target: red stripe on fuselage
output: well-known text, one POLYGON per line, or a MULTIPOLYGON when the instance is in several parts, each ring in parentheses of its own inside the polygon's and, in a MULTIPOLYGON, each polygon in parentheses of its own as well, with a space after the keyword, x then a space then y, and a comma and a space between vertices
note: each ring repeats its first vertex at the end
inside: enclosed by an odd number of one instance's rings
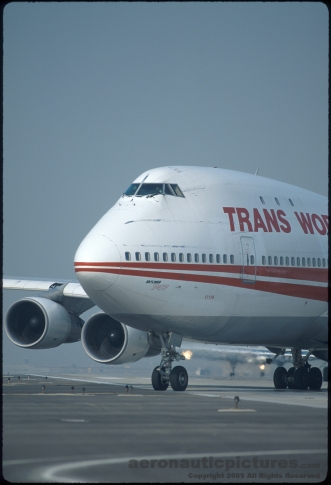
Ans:
MULTIPOLYGON (((136 270, 123 267, 116 268, 98 267, 93 268, 89 267, 78 267, 79 266, 84 266, 80 263, 76 263, 75 272, 97 272, 107 273, 130 276, 134 276, 163 279, 169 279, 177 281, 182 281, 206 283, 222 285, 279 294, 288 296, 323 301, 327 301, 328 295, 328 291, 327 287, 323 287, 282 282, 261 281, 257 280, 253 282, 244 282, 239 278, 235 278, 202 274, 182 273, 165 272, 159 273, 142 269, 138 266, 136 270)), ((84 263, 90 267, 93 263, 84 263)), ((192 266, 189 268, 193 270, 192 266)), ((204 269, 206 272, 206 265, 204 269)))
MULTIPOLYGON (((107 267, 130 269, 159 269, 164 270, 212 272, 238 274, 242 275, 243 265, 230 265, 200 264, 192 263, 188 264, 184 263, 180 264, 176 263, 148 262, 94 262, 89 263, 85 262, 74 262, 75 268, 92 266, 109 268, 107 267)), ((261 266, 256 266, 256 276, 281 278, 302 280, 303 281, 328 282, 328 270, 323 268, 291 267, 261 266)), ((254 274, 255 270, 255 266, 245 266, 245 274, 254 274)))

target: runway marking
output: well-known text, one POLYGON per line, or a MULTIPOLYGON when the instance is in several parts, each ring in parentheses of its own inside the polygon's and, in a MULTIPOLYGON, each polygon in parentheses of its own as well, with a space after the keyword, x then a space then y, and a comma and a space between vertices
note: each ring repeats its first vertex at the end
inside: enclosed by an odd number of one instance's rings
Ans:
POLYGON ((142 397, 145 395, 133 394, 128 394, 124 393, 126 394, 118 394, 118 396, 135 396, 142 397))
POLYGON ((222 397, 224 396, 220 396, 216 394, 206 393, 192 392, 188 391, 186 392, 194 395, 209 397, 222 397))
MULTIPOLYGON (((253 397, 245 395, 247 391, 243 394, 240 394, 240 401, 250 401, 264 403, 287 405, 302 406, 325 409, 327 408, 327 399, 324 403, 318 402, 310 402, 317 399, 314 397, 308 397, 304 396, 301 392, 295 393, 289 393, 285 392, 280 394, 272 388, 273 394, 266 395, 255 393, 255 395, 259 397, 253 397), (282 395, 283 399, 280 399, 282 395), (292 398, 292 401, 288 400, 292 398), (304 398, 307 401, 303 401, 304 398), (299 400, 301 397, 302 401, 299 400)), ((234 399, 234 395, 224 395, 208 393, 198 392, 186 391, 186 394, 188 394, 206 397, 214 397, 226 399, 234 399)), ((240 389, 235 391, 240 393, 240 389)))
MULTIPOLYGON (((114 383, 96 380, 92 380, 88 378, 87 379, 81 378, 69 377, 51 376, 47 376, 56 379, 73 381, 84 382, 88 382, 96 384, 100 384, 117 385, 124 385, 121 383, 114 383)), ((122 380, 125 378, 115 377, 111 377, 111 379, 115 379, 122 380)), ((34 375, 33 373, 34 376, 39 377, 43 377, 45 376, 38 375, 34 375)), ((109 377, 102 377, 106 379, 109 377)))
MULTIPOLYGON (((230 452, 222 453, 206 452, 206 453, 183 455, 183 460, 187 456, 192 457, 196 456, 197 458, 206 456, 229 457, 236 455, 241 456, 249 456, 259 454, 271 455, 273 454, 277 455, 290 453, 297 454, 324 454, 328 453, 328 449, 317 449, 315 450, 285 450, 246 452, 230 452)), ((13 466, 31 464, 45 463, 68 460, 68 456, 59 456, 57 457, 33 458, 9 460, 3 460, 3 466, 13 466)), ((128 461, 131 459, 135 459, 139 460, 144 459, 155 459, 159 458, 170 459, 178 457, 178 452, 176 455, 160 456, 161 455, 153 456, 137 456, 133 457, 109 459, 107 455, 93 455, 99 458, 89 459, 90 462, 94 462, 95 460, 104 461, 112 460, 116 462, 122 461, 128 461), (101 459, 102 456, 106 458, 101 459)), ((75 455, 69 458, 81 464, 82 460, 85 464, 88 456, 80 455, 75 455)))
MULTIPOLYGON (((79 396, 81 397, 86 396, 91 397, 95 397, 95 394, 90 394, 85 392, 83 395, 80 391, 80 393, 50 393, 44 392, 46 393, 7 393, 2 395, 5 396, 54 396, 74 396, 78 397, 79 396)), ((111 394, 109 393, 103 393, 106 394, 111 394)))
MULTIPOLYGON (((77 482, 77 478, 67 477, 60 477, 59 474, 66 472, 71 472, 75 470, 85 468, 97 466, 126 464, 131 460, 165 460, 178 459, 178 453, 171 455, 161 455, 139 456, 120 458, 116 458, 96 459, 79 461, 79 462, 56 465, 50 468, 42 473, 41 479, 48 481, 67 483, 75 483, 77 482)), ((242 457, 247 456, 262 456, 283 455, 322 454, 327 453, 327 449, 321 449, 317 450, 285 450, 242 452, 211 453, 199 453, 185 454, 181 455, 181 459, 201 459, 207 456, 213 456, 213 458, 218 458, 238 456, 242 457)), ((81 484, 83 480, 78 480, 81 484)))
POLYGON ((256 410, 252 409, 239 409, 231 408, 229 409, 219 409, 218 412, 256 412, 256 410))
POLYGON ((81 419, 62 419, 59 421, 66 422, 80 423, 83 422, 89 422, 89 420, 81 419))

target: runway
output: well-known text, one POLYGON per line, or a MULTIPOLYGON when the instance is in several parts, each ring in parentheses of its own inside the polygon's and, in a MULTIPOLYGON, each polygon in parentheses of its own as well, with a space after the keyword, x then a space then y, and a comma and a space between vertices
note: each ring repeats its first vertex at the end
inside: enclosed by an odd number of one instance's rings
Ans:
POLYGON ((169 389, 165 392, 154 392, 148 377, 134 377, 129 381, 127 377, 68 376, 19 376, 3 377, 3 476, 9 482, 177 482, 192 483, 215 482, 256 482, 287 483, 297 482, 316 483, 325 479, 327 472, 327 386, 324 382, 321 391, 275 390, 271 381, 219 380, 192 378, 186 391, 177 393, 169 389), (132 393, 126 393, 125 384, 133 386, 132 393), (238 409, 234 401, 235 395, 239 397, 238 409))

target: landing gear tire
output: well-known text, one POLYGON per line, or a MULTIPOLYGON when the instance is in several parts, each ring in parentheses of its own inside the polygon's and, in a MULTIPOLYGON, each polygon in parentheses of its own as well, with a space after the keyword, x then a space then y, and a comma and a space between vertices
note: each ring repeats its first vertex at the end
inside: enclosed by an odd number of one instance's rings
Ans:
POLYGON ((322 374, 319 368, 315 367, 314 367, 310 369, 308 376, 308 385, 311 390, 318 390, 321 388, 323 379, 322 374))
POLYGON ((283 367, 277 367, 274 373, 273 379, 275 388, 278 389, 286 389, 287 385, 286 376, 287 376, 287 372, 285 368, 283 367))
POLYGON ((287 383, 287 387, 290 389, 295 389, 294 379, 293 381, 295 371, 295 367, 291 367, 287 372, 286 379, 287 383), (290 377, 293 380, 289 380, 290 377))
POLYGON ((187 388, 188 382, 188 375, 186 369, 182 366, 177 366, 172 369, 170 376, 170 384, 173 390, 176 391, 183 391, 187 388))
MULTIPOLYGON (((151 381, 152 379, 152 385, 155 391, 164 391, 168 388, 169 384, 169 383, 164 382, 161 375, 159 371, 160 367, 158 365, 153 371, 151 381)), ((164 369, 165 368, 161 369, 164 370, 164 369)))
POLYGON ((297 368, 294 374, 294 384, 296 389, 306 390, 308 387, 308 379, 309 373, 307 369, 307 368, 302 366, 302 367, 297 368))

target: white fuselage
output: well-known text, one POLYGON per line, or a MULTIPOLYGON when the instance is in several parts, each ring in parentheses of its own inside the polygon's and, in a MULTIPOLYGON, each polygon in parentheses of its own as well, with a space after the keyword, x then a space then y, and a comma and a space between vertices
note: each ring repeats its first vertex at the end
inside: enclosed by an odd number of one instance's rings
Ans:
POLYGON ((91 299, 105 312, 126 325, 145 331, 174 332, 188 339, 219 343, 324 349, 327 345, 327 234, 328 224, 327 199, 309 191, 258 176, 214 168, 184 167, 166 167, 147 171, 135 180, 138 190, 141 183, 160 184, 164 192, 156 195, 123 195, 93 228, 80 245, 75 256, 75 268, 79 281, 91 299), (166 184, 178 185, 184 196, 176 196, 166 184))

